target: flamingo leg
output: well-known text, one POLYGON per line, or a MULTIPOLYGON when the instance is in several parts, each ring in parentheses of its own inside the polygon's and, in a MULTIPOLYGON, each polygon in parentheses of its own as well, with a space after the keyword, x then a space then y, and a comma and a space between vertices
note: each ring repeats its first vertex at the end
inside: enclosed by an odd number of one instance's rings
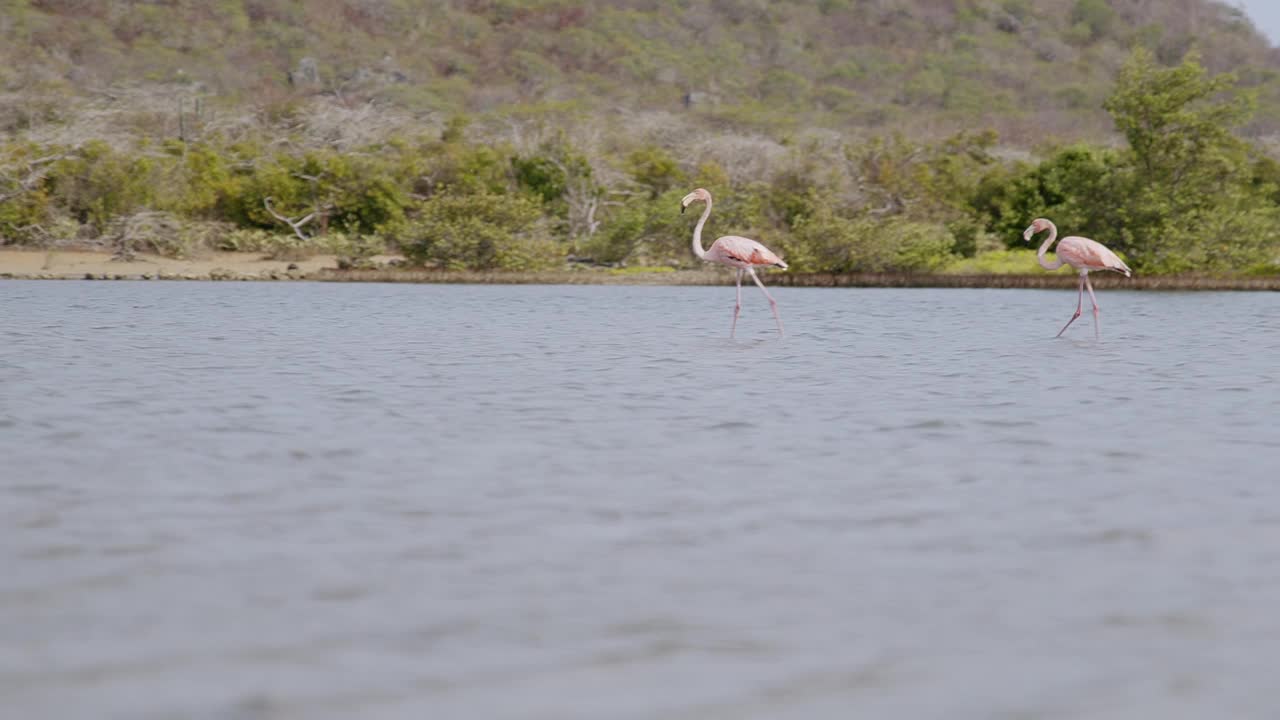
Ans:
POLYGON ((1075 312, 1070 320, 1063 327, 1055 337, 1060 337, 1073 322, 1081 316, 1082 312, 1082 306, 1084 287, 1087 278, 1086 274, 1081 273, 1078 285, 1078 303, 1075 312))
POLYGON ((733 338, 736 330, 736 322, 740 313, 741 303, 741 284, 743 269, 738 269, 736 276, 736 299, 733 317, 733 321, 731 327, 731 339, 733 338))
POLYGON ((1091 299, 1095 330, 1095 340, 1100 339, 1099 321, 1100 309, 1090 281, 1086 272, 1083 276, 1085 285, 1087 289, 1091 299))
POLYGON ((780 336, 785 335, 782 322, 779 315, 776 302, 769 293, 752 268, 747 270, 751 277, 764 294, 770 303, 773 314, 777 323, 780 336))

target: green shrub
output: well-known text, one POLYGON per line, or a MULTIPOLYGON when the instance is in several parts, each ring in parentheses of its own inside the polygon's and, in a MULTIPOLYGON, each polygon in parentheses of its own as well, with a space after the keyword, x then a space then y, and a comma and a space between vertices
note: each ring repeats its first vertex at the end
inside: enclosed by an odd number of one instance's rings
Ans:
POLYGON ((650 198, 655 198, 668 191, 688 184, 688 180, 679 163, 666 149, 654 146, 646 146, 632 151, 626 156, 625 166, 632 180, 647 191, 650 198))
POLYGON ((926 272, 939 269, 952 262, 954 239, 945 227, 898 217, 879 220, 866 216, 848 218, 835 215, 828 206, 821 206, 815 214, 798 219, 791 242, 787 245, 789 261, 796 270, 806 272, 926 272))
POLYGON ((97 232, 103 232, 113 220, 151 203, 154 189, 162 185, 153 174, 158 164, 155 159, 146 155, 131 155, 117 151, 103 141, 91 141, 80 147, 77 154, 58 161, 49 174, 46 187, 56 202, 81 223, 89 225, 97 232))
POLYGON ((234 228, 218 237, 214 246, 216 250, 227 252, 261 252, 265 253, 271 251, 274 234, 259 228, 234 228))
POLYGON ((321 238, 320 244, 326 252, 336 255, 338 267, 342 269, 357 269, 373 267, 373 257, 387 252, 386 243, 382 237, 375 235, 351 234, 340 232, 332 232, 321 238))
MULTIPOLYGON (((957 257, 940 271, 950 274, 1032 274, 1045 271, 1039 266, 1035 249, 1002 249, 980 253, 972 257, 957 257)), ((1070 274, 1076 271, 1065 265, 1058 272, 1065 274, 1070 274)))
POLYGON ((1071 21, 1076 26, 1082 26, 1087 33, 1085 39, 1089 41, 1096 41, 1104 37, 1109 33, 1115 17, 1115 12, 1111 7, 1108 0, 1076 0, 1071 13, 1071 21))
POLYGON ((441 194, 422 203, 417 217, 410 221, 397 241, 401 250, 410 261, 420 264, 430 264, 447 269, 492 270, 530 270, 549 267, 563 257, 561 249, 550 237, 539 204, 528 196, 481 193, 472 195, 441 194))

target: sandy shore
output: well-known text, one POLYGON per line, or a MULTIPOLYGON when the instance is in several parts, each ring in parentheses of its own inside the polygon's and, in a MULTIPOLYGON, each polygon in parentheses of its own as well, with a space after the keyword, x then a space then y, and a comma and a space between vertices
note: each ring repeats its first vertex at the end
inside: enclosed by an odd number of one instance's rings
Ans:
POLYGON ((111 253, 79 250, 6 250, 0 250, 0 277, 32 279, 306 279, 326 268, 337 269, 336 257, 322 255, 296 261, 266 260, 261 253, 212 253, 206 257, 179 259, 140 254, 130 261, 113 261, 111 253))
MULTIPOLYGON (((315 281, 514 284, 731 285, 733 275, 719 269, 643 272, 590 268, 533 272, 462 272, 414 269, 338 270, 336 256, 320 255, 299 261, 268 260, 259 253, 216 253, 186 260, 141 254, 131 261, 113 261, 111 253, 82 250, 32 250, 0 249, 0 279, 185 280, 311 280, 315 281)), ((775 272, 767 274, 766 282, 772 286, 811 287, 972 287, 995 288, 1075 288, 1076 278, 1070 274, 1047 273, 1019 275, 884 274, 876 273, 838 274, 775 272)), ((1114 274, 1095 273, 1091 276, 1094 287, 1159 290, 1280 290, 1280 276, 1248 277, 1167 276, 1125 278, 1114 274)), ((394 256, 374 258, 375 263, 386 265, 394 256)))

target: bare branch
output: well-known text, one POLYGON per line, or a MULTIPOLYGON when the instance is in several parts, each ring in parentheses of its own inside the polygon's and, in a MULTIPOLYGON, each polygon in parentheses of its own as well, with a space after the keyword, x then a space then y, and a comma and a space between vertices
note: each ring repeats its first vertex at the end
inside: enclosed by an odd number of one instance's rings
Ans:
POLYGON ((304 234, 301 229, 305 225, 313 219, 318 214, 314 211, 296 221, 288 218, 276 212, 271 205, 272 197, 264 197, 264 207, 275 219, 288 225, 299 239, 306 241, 310 240, 310 237, 304 234))
POLYGON ((24 194, 35 188, 43 179, 48 170, 46 166, 63 159, 76 156, 76 152, 69 152, 45 156, 26 163, 26 176, 16 182, 16 188, 8 192, 0 193, 0 202, 4 202, 24 194))

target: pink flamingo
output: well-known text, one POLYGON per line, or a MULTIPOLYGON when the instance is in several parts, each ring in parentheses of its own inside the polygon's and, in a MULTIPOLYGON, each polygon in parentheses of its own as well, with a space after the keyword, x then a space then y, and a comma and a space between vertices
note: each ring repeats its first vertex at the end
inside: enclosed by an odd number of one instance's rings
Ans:
POLYGON ((1108 270, 1121 273, 1131 278, 1131 270, 1115 253, 1100 243, 1084 237, 1070 236, 1063 238, 1056 248, 1056 260, 1052 263, 1046 261, 1045 254, 1057 238, 1057 228, 1051 221, 1039 217, 1024 232, 1024 240, 1028 241, 1036 234, 1047 229, 1050 233, 1037 252, 1039 265, 1048 270, 1056 270, 1067 264, 1079 272, 1077 309, 1072 317, 1055 337, 1060 337, 1070 324, 1080 317, 1082 310, 1083 291, 1087 288, 1090 296, 1095 320, 1095 338, 1098 338, 1099 309, 1088 274, 1092 270, 1108 270))
POLYGON ((741 283, 744 272, 748 274, 768 299, 777 324, 780 336, 784 334, 783 327, 777 308, 777 303, 767 291, 755 272, 756 267, 776 267, 785 269, 789 266, 774 253, 762 244, 754 240, 738 236, 722 236, 715 241, 709 250, 704 250, 701 241, 702 229, 712 210, 712 196, 706 189, 697 188, 682 199, 682 213, 693 201, 702 200, 707 204, 695 227, 692 242, 693 252, 701 260, 719 263, 736 269, 737 293, 731 330, 731 339, 736 331, 736 324, 741 306, 741 283))

